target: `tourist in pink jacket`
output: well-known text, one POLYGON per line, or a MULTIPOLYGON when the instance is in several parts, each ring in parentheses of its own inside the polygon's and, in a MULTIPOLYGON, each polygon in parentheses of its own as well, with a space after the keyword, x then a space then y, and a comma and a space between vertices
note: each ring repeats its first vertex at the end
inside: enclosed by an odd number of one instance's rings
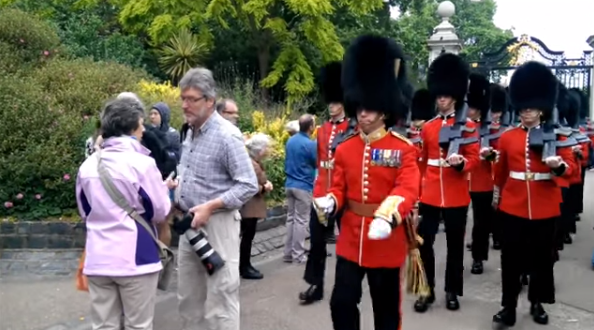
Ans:
MULTIPOLYGON (((155 299, 159 272, 162 268, 159 258, 157 247, 149 232, 128 215, 125 210, 117 206, 102 186, 97 169, 98 158, 92 155, 80 166, 76 186, 76 197, 80 214, 86 224, 87 231, 86 244, 86 256, 83 272, 88 278, 91 303, 93 329, 120 329, 120 322, 123 312, 126 328, 152 330, 155 299)), ((140 142, 143 130, 144 110, 141 103, 129 97, 108 102, 101 115, 101 124, 103 140, 101 158, 115 185, 129 204, 134 209, 154 228, 156 223, 164 221, 171 208, 168 190, 176 185, 172 182, 164 182, 153 158, 149 157, 149 152, 140 142)))

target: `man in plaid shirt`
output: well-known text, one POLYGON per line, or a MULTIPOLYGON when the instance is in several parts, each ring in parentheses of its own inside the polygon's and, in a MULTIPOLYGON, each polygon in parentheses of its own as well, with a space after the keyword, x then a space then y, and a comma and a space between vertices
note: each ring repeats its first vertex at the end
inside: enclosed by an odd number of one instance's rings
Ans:
POLYGON ((240 283, 239 270, 240 218, 238 209, 260 190, 251 161, 245 148, 242 134, 239 129, 215 111, 216 90, 212 72, 204 68, 196 68, 187 72, 180 82, 182 105, 185 118, 190 127, 182 144, 182 155, 179 167, 179 186, 176 192, 176 204, 181 211, 194 213, 192 227, 204 230, 213 249, 217 251, 226 263, 224 267, 210 276, 185 236, 180 236, 179 251, 179 283, 178 287, 179 309, 185 329, 238 330, 240 321, 239 308, 239 287, 240 283))

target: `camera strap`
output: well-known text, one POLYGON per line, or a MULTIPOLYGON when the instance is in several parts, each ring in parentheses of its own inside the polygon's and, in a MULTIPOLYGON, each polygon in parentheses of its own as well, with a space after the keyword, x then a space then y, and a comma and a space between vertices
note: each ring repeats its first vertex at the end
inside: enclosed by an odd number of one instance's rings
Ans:
POLYGON ((101 148, 95 152, 97 158, 99 178, 104 188, 112 200, 120 207, 125 210, 127 214, 145 229, 150 235, 159 248, 159 252, 161 255, 164 244, 158 240, 154 231, 144 218, 134 209, 130 205, 118 189, 113 182, 113 179, 102 162, 101 155, 101 148))

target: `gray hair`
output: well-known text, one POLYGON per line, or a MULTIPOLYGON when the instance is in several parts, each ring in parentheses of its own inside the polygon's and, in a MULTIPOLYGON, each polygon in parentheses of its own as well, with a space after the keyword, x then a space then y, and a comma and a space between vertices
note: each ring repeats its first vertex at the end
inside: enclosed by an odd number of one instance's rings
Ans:
POLYGON ((179 82, 180 89, 183 91, 191 88, 199 90, 206 98, 211 99, 216 99, 216 83, 214 79, 211 71, 207 69, 202 67, 197 67, 199 68, 194 68, 188 71, 179 82))
POLYGON ((265 151, 270 146, 272 139, 267 135, 263 133, 256 133, 248 139, 245 143, 247 149, 250 157, 255 158, 261 155, 263 151, 265 151))
POLYGON ((129 135, 139 127, 141 118, 144 118, 144 108, 141 103, 132 98, 126 97, 124 98, 117 98, 106 103, 100 116, 101 120, 101 127, 103 140, 112 137, 117 137, 125 135, 129 135))
POLYGON ((142 108, 145 108, 144 104, 138 96, 138 95, 132 92, 122 92, 115 98, 118 99, 128 99, 133 100, 139 103, 142 108))
POLYGON ((216 111, 220 114, 225 111, 226 108, 228 103, 231 103, 237 105, 235 101, 231 99, 225 98, 223 99, 222 99, 216 103, 216 111))

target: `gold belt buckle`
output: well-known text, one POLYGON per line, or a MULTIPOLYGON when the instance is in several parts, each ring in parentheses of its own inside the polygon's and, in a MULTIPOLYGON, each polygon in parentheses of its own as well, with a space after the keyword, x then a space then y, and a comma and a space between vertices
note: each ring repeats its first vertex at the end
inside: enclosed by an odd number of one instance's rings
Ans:
POLYGON ((445 159, 441 158, 440 159, 439 161, 440 167, 447 167, 448 165, 447 161, 445 159))
POLYGON ((533 181, 535 176, 535 173, 529 172, 525 172, 525 175, 526 181, 533 181))

